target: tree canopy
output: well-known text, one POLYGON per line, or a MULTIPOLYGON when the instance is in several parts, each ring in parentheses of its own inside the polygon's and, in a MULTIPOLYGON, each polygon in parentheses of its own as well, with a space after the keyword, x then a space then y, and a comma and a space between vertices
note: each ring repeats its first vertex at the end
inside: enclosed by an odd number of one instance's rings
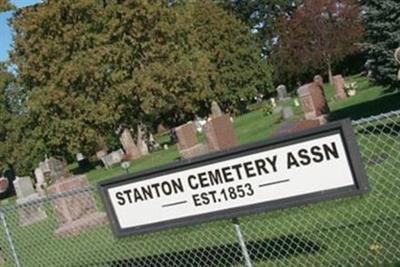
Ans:
POLYGON ((7 0, 0 0, 0 12, 2 12, 9 11, 9 10, 13 9, 13 5, 7 0))
POLYGON ((336 1, 338 0, 305 0, 303 4, 294 12, 292 17, 282 16, 277 24, 277 44, 274 48, 272 61, 273 60, 277 74, 282 80, 299 80, 305 74, 316 73, 325 69, 331 81, 332 73, 332 65, 338 62, 348 55, 353 53, 360 48, 359 43, 362 39, 363 33, 363 28, 361 23, 359 6, 354 1, 350 0, 336 1))
POLYGON ((223 8, 243 21, 251 28, 259 43, 263 50, 263 54, 267 56, 270 54, 274 41, 277 36, 275 26, 280 16, 287 16, 291 17, 293 13, 304 0, 260 0, 254 1, 232 0, 216 0, 214 1, 220 4, 223 8))
POLYGON ((247 102, 258 93, 264 93, 271 88, 271 68, 261 57, 261 52, 249 29, 243 22, 229 15, 211 1, 170 2, 158 1, 123 1, 111 0, 95 1, 50 0, 33 6, 17 10, 12 20, 14 31, 14 48, 10 58, 18 72, 17 83, 26 93, 25 109, 30 121, 34 122, 30 135, 38 139, 37 153, 66 156, 79 152, 91 156, 105 140, 116 137, 116 130, 122 125, 135 128, 140 122, 150 127, 160 122, 171 125, 181 123, 198 115, 207 115, 212 100, 218 101, 223 108, 235 112, 241 112, 247 102))

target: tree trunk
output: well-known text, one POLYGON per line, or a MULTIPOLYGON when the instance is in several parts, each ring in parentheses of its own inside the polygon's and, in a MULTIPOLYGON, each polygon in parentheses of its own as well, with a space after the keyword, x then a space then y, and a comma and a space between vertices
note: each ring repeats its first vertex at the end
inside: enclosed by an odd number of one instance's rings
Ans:
POLYGON ((331 63, 328 59, 327 67, 328 65, 329 84, 330 83, 332 86, 333 84, 333 77, 331 63))

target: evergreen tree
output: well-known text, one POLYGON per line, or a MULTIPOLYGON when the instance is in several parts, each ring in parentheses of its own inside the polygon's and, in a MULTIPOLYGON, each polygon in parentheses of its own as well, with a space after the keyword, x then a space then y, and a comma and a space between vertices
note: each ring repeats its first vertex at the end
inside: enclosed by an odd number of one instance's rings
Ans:
POLYGON ((364 8, 364 20, 366 31, 367 42, 365 46, 368 56, 367 66, 371 72, 373 78, 379 83, 383 85, 388 85, 394 88, 400 88, 400 83, 397 79, 398 68, 399 68, 394 59, 394 52, 396 48, 400 47, 400 1, 396 0, 363 0, 364 8))

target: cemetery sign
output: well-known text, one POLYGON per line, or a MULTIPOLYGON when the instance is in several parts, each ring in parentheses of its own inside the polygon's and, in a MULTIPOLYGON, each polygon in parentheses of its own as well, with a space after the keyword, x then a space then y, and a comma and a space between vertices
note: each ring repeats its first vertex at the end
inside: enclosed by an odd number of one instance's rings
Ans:
POLYGON ((99 186, 114 232, 118 236, 148 232, 170 227, 202 222, 223 218, 231 218, 241 215, 278 208, 291 207, 307 203, 359 194, 368 191, 368 185, 350 120, 343 120, 302 132, 255 143, 183 161, 101 182, 99 186))

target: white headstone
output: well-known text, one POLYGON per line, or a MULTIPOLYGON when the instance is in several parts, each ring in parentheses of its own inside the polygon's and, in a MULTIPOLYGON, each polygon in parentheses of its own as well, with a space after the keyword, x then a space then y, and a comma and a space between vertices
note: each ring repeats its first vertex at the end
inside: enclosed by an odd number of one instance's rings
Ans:
POLYGON ((39 199, 39 195, 35 191, 33 187, 31 177, 17 177, 13 182, 17 197, 16 203, 21 206, 18 207, 19 219, 21 225, 29 225, 47 218, 47 216, 43 209, 41 203, 32 203, 39 199))
POLYGON ((120 150, 114 151, 102 157, 101 159, 103 163, 106 168, 110 168, 113 165, 119 163, 123 160, 124 155, 124 151, 122 149, 118 149, 120 150))
POLYGON ((42 168, 36 168, 34 171, 35 176, 36 180, 36 188, 39 193, 42 194, 44 193, 43 190, 42 186, 45 184, 45 177, 41 169, 42 168))
POLYGON ((81 161, 85 159, 85 158, 82 153, 77 153, 76 156, 77 161, 81 161))
POLYGON ((270 100, 273 108, 277 107, 276 106, 276 103, 275 98, 271 98, 270 100))
POLYGON ((147 143, 146 145, 145 138, 145 134, 140 124, 137 128, 138 129, 137 138, 137 147, 141 155, 147 155, 149 153, 147 143))
POLYGON ((27 197, 36 193, 33 187, 31 178, 29 177, 17 177, 13 182, 16 193, 18 198, 23 198, 27 197))
POLYGON ((37 183, 41 184, 45 183, 45 178, 43 173, 41 169, 40 168, 36 168, 34 172, 37 183))
POLYGON ((212 101, 211 108, 211 117, 214 118, 218 117, 223 115, 223 113, 220 107, 216 101, 212 101))
POLYGON ((281 100, 287 98, 287 89, 285 85, 279 85, 276 89, 278 96, 278 100, 281 100))

